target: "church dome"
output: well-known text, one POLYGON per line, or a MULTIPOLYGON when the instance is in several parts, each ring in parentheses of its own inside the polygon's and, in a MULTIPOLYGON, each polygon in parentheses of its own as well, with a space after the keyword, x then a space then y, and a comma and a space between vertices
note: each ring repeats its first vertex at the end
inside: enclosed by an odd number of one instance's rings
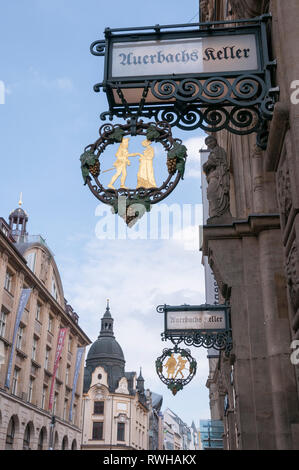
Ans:
POLYGON ((97 340, 91 345, 87 355, 84 377, 84 394, 88 391, 91 381, 91 377, 92 373, 97 366, 102 366, 108 374, 108 379, 109 389, 112 391, 116 389, 119 380, 125 373, 124 369, 125 365, 125 358, 121 347, 114 337, 113 326, 113 319, 110 312, 109 303, 107 303, 106 311, 101 320, 101 330, 97 340))
POLYGON ((110 336, 106 336, 102 337, 100 336, 91 346, 88 353, 87 357, 87 361, 96 360, 100 361, 101 363, 105 361, 105 359, 116 359, 124 361, 124 355, 121 347, 114 337, 110 336))

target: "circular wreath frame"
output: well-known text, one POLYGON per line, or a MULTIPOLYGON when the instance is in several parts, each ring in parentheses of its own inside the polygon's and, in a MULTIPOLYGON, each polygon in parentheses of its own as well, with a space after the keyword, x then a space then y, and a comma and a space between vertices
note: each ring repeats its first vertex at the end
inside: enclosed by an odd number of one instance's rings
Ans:
MULTIPOLYGON (((109 145, 121 142, 122 138, 129 135, 144 136, 153 142, 157 142, 162 144, 166 152, 175 152, 176 148, 182 147, 182 139, 173 138, 170 124, 165 121, 144 123, 141 119, 136 123, 135 132, 133 133, 130 121, 125 124, 117 124, 107 123, 101 126, 99 130, 100 137, 92 144, 85 147, 84 151, 94 155, 95 161, 99 161, 100 157, 109 145), (152 138, 148 138, 148 131, 156 131, 156 137, 152 138)), ((123 195, 126 199, 126 206, 128 207, 135 203, 144 204, 147 211, 149 211, 151 205, 159 202, 168 196, 174 190, 178 183, 183 177, 183 173, 177 169, 174 173, 170 173, 166 179, 159 188, 145 188, 139 187, 135 189, 127 189, 123 188, 115 189, 106 188, 99 182, 100 171, 99 167, 99 175, 95 176, 90 173, 86 178, 85 182, 94 196, 102 202, 113 207, 115 212, 117 212, 118 197, 123 195), (91 183, 93 177, 95 184, 91 183)), ((180 158, 184 167, 187 155, 187 153, 185 156, 180 158)))
POLYGON ((197 367, 197 363, 195 359, 191 355, 190 350, 186 349, 182 349, 177 347, 173 348, 168 348, 164 349, 162 355, 158 357, 155 364, 157 373, 160 379, 171 391, 175 395, 179 391, 192 380, 196 373, 197 367), (166 357, 170 357, 172 353, 179 354, 183 357, 187 358, 189 362, 189 368, 190 372, 188 377, 179 379, 170 378, 166 378, 163 374, 163 362, 166 357))

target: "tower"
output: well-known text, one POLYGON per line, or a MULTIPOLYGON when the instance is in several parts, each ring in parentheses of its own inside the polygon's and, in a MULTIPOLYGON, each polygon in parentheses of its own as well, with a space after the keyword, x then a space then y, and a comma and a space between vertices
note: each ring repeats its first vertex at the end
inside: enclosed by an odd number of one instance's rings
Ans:
POLYGON ((25 241, 24 239, 28 234, 26 230, 26 226, 28 221, 28 216, 26 212, 22 209, 22 193, 20 193, 19 207, 10 213, 9 218, 9 224, 11 235, 15 238, 17 242, 25 241))
POLYGON ((97 366, 102 366, 108 374, 108 379, 109 389, 113 392, 117 387, 119 379, 125 375, 125 361, 123 352, 121 347, 115 338, 113 327, 114 320, 111 315, 109 304, 109 300, 107 300, 106 310, 101 320, 101 328, 100 333, 96 341, 91 346, 87 356, 84 377, 84 392, 87 392, 90 386, 92 373, 97 366))

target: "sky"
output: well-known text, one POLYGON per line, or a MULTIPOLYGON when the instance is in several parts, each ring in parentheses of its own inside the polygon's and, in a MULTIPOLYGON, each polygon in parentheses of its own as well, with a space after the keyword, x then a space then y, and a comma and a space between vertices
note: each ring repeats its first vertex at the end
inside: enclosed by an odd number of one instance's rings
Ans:
MULTIPOLYGON (((198 22, 198 0, 152 0, 147 7, 145 2, 112 0, 108 2, 91 0, 4 0, 1 5, 0 50, 0 80, 5 86, 5 103, 0 105, 0 156, 2 164, 0 191, 0 215, 7 219, 10 212, 17 207, 20 192, 23 192, 23 207, 29 215, 28 229, 31 234, 42 234, 54 254, 61 275, 65 297, 79 315, 79 323, 92 341, 96 341, 100 328, 100 321, 109 297, 116 338, 124 351, 127 371, 142 371, 146 387, 164 396, 162 409, 169 407, 188 424, 210 417, 207 387, 208 365, 205 349, 191 347, 191 352, 198 362, 198 370, 194 380, 175 396, 158 379, 154 366, 155 360, 171 342, 162 342, 163 318, 156 310, 157 305, 166 303, 172 305, 190 304, 197 305, 205 302, 204 275, 199 248, 198 226, 201 221, 201 170, 198 150, 204 146, 204 134, 200 130, 189 132, 173 129, 173 135, 181 139, 189 151, 185 177, 174 191, 163 203, 165 207, 174 205, 182 211, 184 206, 187 215, 183 226, 171 225, 170 236, 162 231, 154 240, 146 236, 148 227, 159 210, 158 205, 127 233, 124 240, 114 237, 115 225, 123 234, 125 229, 123 221, 110 213, 110 208, 100 203, 83 184, 79 158, 85 146, 96 141, 101 122, 100 113, 108 109, 105 94, 93 92, 93 85, 103 79, 104 58, 90 55, 89 47, 94 40, 103 39, 104 28, 198 22)), ((156 160, 160 162, 163 157, 161 150, 156 149, 156 160)), ((155 168, 157 180, 162 168, 158 163, 155 168)), ((130 145, 133 151, 134 143, 131 137, 130 145)))

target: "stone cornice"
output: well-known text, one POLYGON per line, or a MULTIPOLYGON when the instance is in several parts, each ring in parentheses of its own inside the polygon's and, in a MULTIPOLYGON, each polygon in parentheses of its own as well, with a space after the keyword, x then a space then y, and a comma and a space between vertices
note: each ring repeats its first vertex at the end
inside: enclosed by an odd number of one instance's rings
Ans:
POLYGON ((261 232, 267 230, 280 229, 280 218, 279 214, 264 214, 262 215, 250 215, 247 220, 234 220, 231 225, 205 225, 203 228, 203 240, 202 251, 204 256, 208 256, 208 244, 209 240, 238 239, 250 236, 256 236, 261 232))

